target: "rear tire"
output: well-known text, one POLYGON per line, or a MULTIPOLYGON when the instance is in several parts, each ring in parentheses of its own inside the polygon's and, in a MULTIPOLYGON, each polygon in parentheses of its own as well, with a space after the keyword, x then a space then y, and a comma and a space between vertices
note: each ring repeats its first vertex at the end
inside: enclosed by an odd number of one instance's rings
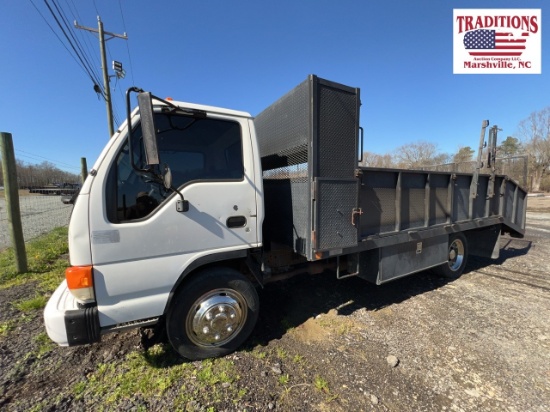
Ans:
POLYGON ((223 356, 234 351, 249 337, 255 326, 259 312, 259 300, 258 295, 254 287, 248 279, 237 271, 227 268, 215 268, 199 272, 177 292, 167 316, 167 332, 170 343, 180 355, 190 360, 195 360, 223 356))
POLYGON ((467 262, 468 252, 468 247, 467 240, 463 233, 456 233, 449 236, 448 262, 435 268, 434 272, 439 276, 451 279, 456 279, 460 277, 464 271, 467 262))

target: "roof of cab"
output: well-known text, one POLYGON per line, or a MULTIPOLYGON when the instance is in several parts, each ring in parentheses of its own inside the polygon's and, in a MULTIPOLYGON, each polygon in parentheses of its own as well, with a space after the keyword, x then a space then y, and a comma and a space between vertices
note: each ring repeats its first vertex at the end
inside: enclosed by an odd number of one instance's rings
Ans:
MULTIPOLYGON (((178 101, 169 100, 170 103, 179 107, 184 108, 194 109, 208 112, 209 113, 213 113, 225 115, 235 116, 239 117, 252 118, 252 117, 248 112, 240 111, 212 106, 198 104, 178 101)), ((154 101, 154 105, 164 105, 163 103, 158 101, 154 101)))

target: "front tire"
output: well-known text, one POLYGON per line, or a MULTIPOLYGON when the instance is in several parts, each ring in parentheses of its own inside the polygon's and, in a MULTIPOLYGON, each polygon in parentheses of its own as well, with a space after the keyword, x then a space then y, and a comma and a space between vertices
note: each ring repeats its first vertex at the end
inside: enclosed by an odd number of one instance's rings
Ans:
POLYGON ((259 300, 258 295, 254 287, 248 279, 237 271, 227 268, 215 268, 198 273, 177 292, 167 317, 167 330, 169 341, 177 352, 186 359, 195 360, 223 356, 236 350, 249 336, 256 324, 259 312, 259 300))
POLYGON ((435 268, 435 273, 440 276, 451 279, 456 279, 460 277, 464 271, 467 262, 468 254, 468 247, 467 240, 463 233, 456 233, 449 236, 448 262, 435 268))

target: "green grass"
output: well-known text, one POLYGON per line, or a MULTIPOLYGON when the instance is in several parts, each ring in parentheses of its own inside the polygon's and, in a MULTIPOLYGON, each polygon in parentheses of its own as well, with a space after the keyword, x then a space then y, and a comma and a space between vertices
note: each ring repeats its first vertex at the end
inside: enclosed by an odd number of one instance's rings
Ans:
MULTIPOLYGON (((28 271, 24 273, 17 273, 13 249, 9 248, 0 252, 0 290, 31 283, 29 289, 33 293, 32 297, 10 302, 20 313, 17 321, 9 320, 0 324, 0 338, 4 339, 13 332, 17 324, 29 321, 37 316, 37 312, 45 307, 49 296, 64 278, 65 268, 69 265, 67 259, 61 256, 68 253, 67 228, 59 228, 26 244, 28 271)), ((47 349, 43 344, 39 350, 40 354, 48 351, 52 348, 47 349)), ((44 333, 43 337, 39 335, 38 339, 49 340, 44 333)))
POLYGON ((45 332, 43 332, 36 335, 33 339, 34 343, 37 345, 36 354, 38 358, 42 357, 44 354, 49 352, 55 347, 54 343, 53 343, 45 332))
POLYGON ((278 379, 279 384, 283 385, 283 386, 288 384, 290 380, 290 378, 289 374, 282 374, 284 375, 280 375, 278 379))
POLYGON ((166 369, 152 367, 144 355, 138 352, 130 352, 121 364, 114 362, 99 364, 94 372, 88 375, 87 380, 79 382, 73 387, 73 392, 78 399, 86 395, 92 394, 102 397, 106 404, 116 404, 120 399, 131 397, 136 394, 140 394, 146 397, 162 396, 165 391, 172 385, 179 374, 185 374, 187 365, 175 365, 166 369))
POLYGON ((297 364, 299 364, 303 362, 304 361, 304 357, 302 355, 296 354, 293 358, 293 362, 297 364))
POLYGON ((325 379, 318 375, 314 377, 314 385, 317 390, 323 392, 328 393, 330 392, 328 383, 325 379))
POLYGON ((43 309, 46 305, 48 297, 43 295, 36 295, 35 297, 28 299, 17 301, 13 303, 14 307, 23 312, 27 312, 35 310, 43 309))
POLYGON ((74 384, 72 391, 77 399, 85 399, 90 397, 102 399, 103 406, 107 409, 113 409, 123 400, 138 396, 145 399, 161 397, 169 390, 177 388, 177 394, 174 404, 174 410, 187 410, 186 405, 193 400, 197 400, 210 410, 217 410, 216 405, 229 399, 236 403, 245 396, 247 390, 239 389, 236 384, 240 379, 233 362, 226 359, 211 359, 193 363, 183 363, 173 350, 163 345, 155 345, 145 352, 137 351, 128 354, 123 361, 99 364, 95 371, 87 375, 86 379, 74 384))
POLYGON ((279 359, 284 360, 287 356, 287 352, 282 348, 277 348, 276 350, 277 356, 279 359))
POLYGON ((15 328, 16 324, 17 324, 15 320, 9 320, 0 324, 0 337, 2 337, 7 336, 9 332, 15 328))
POLYGON ((239 378, 233 375, 233 362, 222 359, 215 361, 209 359, 202 362, 201 368, 197 371, 196 376, 198 381, 210 386, 220 383, 232 383, 239 378))
POLYGON ((64 277, 64 271, 68 264, 67 260, 61 256, 68 253, 67 228, 63 227, 55 229, 51 232, 45 235, 33 240, 26 244, 28 271, 25 273, 17 273, 15 262, 15 257, 13 249, 9 248, 0 252, 0 290, 34 281, 38 282, 36 302, 28 303, 32 306, 39 305, 40 301, 38 295, 50 293, 55 289, 64 277))

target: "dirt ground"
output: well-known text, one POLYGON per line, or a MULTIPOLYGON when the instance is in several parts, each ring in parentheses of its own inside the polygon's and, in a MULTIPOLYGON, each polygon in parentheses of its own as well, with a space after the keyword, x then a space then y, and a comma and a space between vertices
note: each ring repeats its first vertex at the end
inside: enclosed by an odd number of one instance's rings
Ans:
MULTIPOLYGON (((43 332, 41 311, 22 314, 11 303, 32 295, 32 287, 23 286, 0 290, 0 323, 19 318, 17 329, 0 338, 0 410, 40 410, 172 410, 185 391, 194 395, 176 408, 193 411, 508 411, 548 411, 550 403, 550 203, 550 197, 529 198, 526 238, 522 239, 502 238, 499 260, 470 258, 465 274, 458 280, 446 281, 425 272, 378 287, 356 278, 337 280, 333 274, 299 277, 270 285, 260 292, 262 307, 258 326, 245 346, 225 359, 232 367, 237 378, 229 385, 219 383, 200 389, 196 380, 176 378, 163 390, 162 396, 148 397, 139 392, 112 402, 99 392, 79 394, 75 389, 98 379, 97 369, 111 364, 121 374, 129 373, 123 361, 131 353, 143 353, 138 331, 107 335, 101 344, 72 348, 51 347, 39 352, 36 335, 43 332)), ((160 369, 168 374, 177 366, 186 366, 184 361, 165 362, 160 369)), ((189 363, 190 369, 205 370, 204 362, 189 363)))

